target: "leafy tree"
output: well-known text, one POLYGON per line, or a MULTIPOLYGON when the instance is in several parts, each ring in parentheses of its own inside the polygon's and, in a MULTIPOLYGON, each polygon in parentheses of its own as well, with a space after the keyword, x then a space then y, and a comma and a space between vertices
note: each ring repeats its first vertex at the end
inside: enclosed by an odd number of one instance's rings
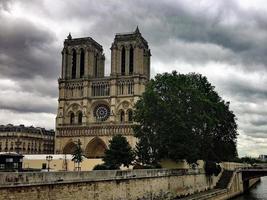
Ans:
POLYGON ((256 163, 264 163, 264 162, 258 159, 246 156, 241 158, 240 157, 239 162, 247 163, 252 165, 256 163))
POLYGON ((109 147, 105 152, 104 159, 103 157, 104 163, 104 165, 108 167, 110 169, 119 169, 120 166, 123 165, 127 167, 131 164, 134 158, 134 155, 130 145, 129 144, 125 137, 121 135, 115 135, 110 142, 109 147))
POLYGON ((134 120, 139 124, 134 127, 135 136, 140 140, 137 146, 137 155, 139 160, 143 163, 149 164, 152 162, 156 163, 161 159, 167 158, 175 161, 179 161, 185 159, 190 163, 194 163, 198 159, 215 161, 226 160, 233 158, 237 156, 236 146, 237 128, 233 112, 229 110, 229 102, 225 102, 217 93, 212 85, 208 82, 207 78, 199 74, 192 73, 184 75, 175 72, 169 73, 159 74, 149 82, 144 93, 135 106, 134 120))
POLYGON ((83 151, 81 147, 81 142, 79 139, 76 144, 75 149, 72 155, 72 161, 73 161, 78 164, 78 171, 80 171, 80 164, 83 160, 83 151))
POLYGON ((205 164, 204 168, 206 173, 208 176, 212 176, 213 175, 218 176, 221 171, 221 169, 220 165, 215 162, 211 161, 206 161, 205 164))

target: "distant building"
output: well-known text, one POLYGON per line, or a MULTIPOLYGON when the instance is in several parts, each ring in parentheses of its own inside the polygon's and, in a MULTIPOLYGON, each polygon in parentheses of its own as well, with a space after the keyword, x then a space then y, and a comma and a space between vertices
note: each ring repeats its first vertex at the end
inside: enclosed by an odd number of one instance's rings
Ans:
POLYGON ((54 153, 54 146, 55 134, 54 130, 47 130, 43 128, 35 127, 26 127, 23 125, 16 126, 11 124, 7 124, 9 125, 0 125, 0 152, 15 152, 23 154, 50 154, 54 153))
POLYGON ((258 159, 265 162, 266 160, 267 162, 267 155, 259 155, 259 158, 258 159))
POLYGON ((0 153, 0 171, 22 171, 23 155, 15 153, 0 153))

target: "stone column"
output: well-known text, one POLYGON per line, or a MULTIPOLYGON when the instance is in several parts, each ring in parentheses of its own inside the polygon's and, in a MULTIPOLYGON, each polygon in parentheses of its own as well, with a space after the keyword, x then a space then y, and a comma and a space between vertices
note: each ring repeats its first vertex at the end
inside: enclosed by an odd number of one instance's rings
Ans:
POLYGON ((84 60, 85 58, 84 67, 84 77, 88 77, 89 71, 89 49, 87 49, 89 48, 85 49, 84 54, 85 52, 85 57, 84 60))
POLYGON ((94 77, 94 52, 95 51, 91 50, 87 53, 89 53, 88 56, 89 57, 88 62, 89 60, 88 67, 88 74, 90 77, 94 77))
POLYGON ((116 67, 117 65, 116 72, 117 74, 121 74, 121 48, 122 50, 121 46, 117 51, 117 58, 116 61, 117 59, 116 67))
POLYGON ((65 62, 66 59, 65 56, 66 58, 65 53, 64 49, 61 53, 62 57, 62 61, 61 74, 61 78, 64 79, 65 77, 65 62))
POLYGON ((111 76, 114 76, 116 73, 116 53, 117 51, 115 47, 111 47, 111 76))
POLYGON ((136 46, 134 49, 134 63, 133 61, 134 68, 133 66, 134 69, 133 74, 138 74, 139 72, 139 63, 138 65, 139 54, 138 56, 139 52, 138 50, 140 49, 136 46))
POLYGON ((130 50, 129 46, 126 46, 125 49, 125 75, 129 75, 129 60, 130 50))

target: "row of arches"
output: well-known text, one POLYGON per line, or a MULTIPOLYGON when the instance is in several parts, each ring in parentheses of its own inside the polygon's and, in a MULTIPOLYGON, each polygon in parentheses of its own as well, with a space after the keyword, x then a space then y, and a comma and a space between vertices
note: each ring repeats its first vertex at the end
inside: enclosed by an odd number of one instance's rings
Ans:
POLYGON ((82 111, 78 111, 76 114, 76 116, 73 111, 70 111, 69 114, 70 118, 70 122, 68 123, 73 124, 82 124, 82 119, 83 115, 82 111))
MULTIPOLYGON (((105 151, 107 148, 107 146, 103 140, 98 137, 95 137, 85 146, 84 151, 84 156, 88 158, 102 158, 104 155, 105 151)), ((63 154, 73 154, 76 148, 76 143, 72 141, 68 143, 67 143, 63 149, 63 154)))
MULTIPOLYGON (((72 56, 71 71, 71 78, 73 79, 77 78, 77 67, 80 67, 80 71, 79 78, 80 78, 84 77, 85 69, 85 51, 82 47, 80 50, 80 66, 77 66, 77 62, 78 56, 76 49, 72 49, 71 56, 72 56)), ((99 56, 97 52, 94 57, 94 76, 97 77, 98 75, 98 64, 99 56)))
POLYGON ((124 110, 120 110, 119 113, 120 122, 122 123, 129 122, 129 123, 133 122, 133 111, 130 109, 129 109, 125 112, 124 110))
MULTIPOLYGON (((121 75, 125 75, 126 69, 126 50, 124 46, 123 46, 121 50, 121 75)), ((133 74, 134 64, 134 48, 131 46, 130 45, 129 52, 129 74, 133 74)))
MULTIPOLYGON (((71 75, 72 79, 75 79, 76 77, 76 73, 77 57, 77 53, 75 49, 72 49, 72 62, 71 75)), ((78 75, 82 78, 84 75, 85 59, 85 54, 84 49, 81 49, 80 52, 80 75, 78 75)))

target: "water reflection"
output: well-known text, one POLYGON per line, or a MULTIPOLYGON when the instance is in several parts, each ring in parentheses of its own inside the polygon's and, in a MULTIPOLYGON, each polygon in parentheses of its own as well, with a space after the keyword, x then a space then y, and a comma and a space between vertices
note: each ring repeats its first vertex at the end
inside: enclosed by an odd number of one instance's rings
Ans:
POLYGON ((261 182, 259 183, 253 188, 248 192, 250 193, 248 193, 236 198, 233 199, 236 200, 267 200, 267 177, 263 177, 262 179, 261 177, 261 182))

